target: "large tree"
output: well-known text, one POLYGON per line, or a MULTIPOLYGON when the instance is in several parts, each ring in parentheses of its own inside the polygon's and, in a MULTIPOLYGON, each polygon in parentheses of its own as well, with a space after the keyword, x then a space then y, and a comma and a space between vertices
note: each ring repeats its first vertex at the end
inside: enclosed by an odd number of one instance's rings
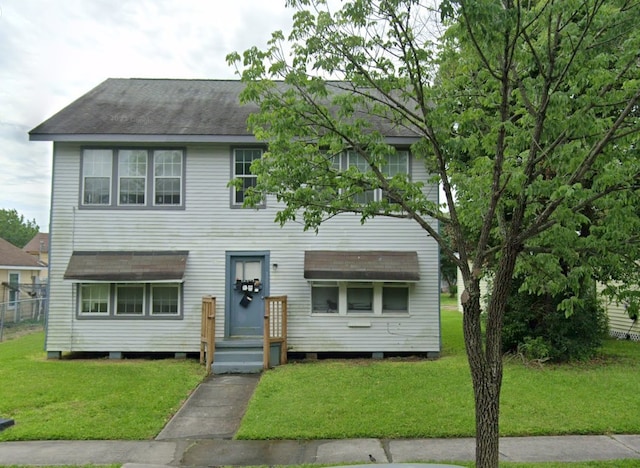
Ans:
MULTIPOLYGON (((288 39, 276 31, 266 50, 255 48, 228 56, 248 85, 243 99, 259 104, 260 111, 249 120, 256 137, 269 143, 268 153, 251 167, 259 179, 247 202, 258 202, 268 193, 284 203, 276 218, 280 223, 301 219, 306 229, 318 229, 325 219, 347 212, 360 214, 363 221, 375 216, 400 216, 415 220, 462 272, 463 330, 475 397, 476 419, 476 466, 498 467, 499 405, 503 371, 501 337, 506 301, 514 274, 526 278, 522 288, 535 293, 579 292, 583 278, 594 278, 610 285, 606 292, 623 297, 625 285, 638 280, 638 215, 640 164, 636 147, 640 90, 640 61, 639 4, 630 0, 447 0, 432 7, 418 0, 351 0, 332 10, 334 3, 321 0, 288 0, 287 5, 295 9, 293 29, 288 39), (443 204, 429 202, 422 185, 399 173, 389 180, 384 170, 385 158, 396 151, 377 130, 382 125, 412 131, 418 140, 411 147, 412 156, 423 163, 444 190, 443 204), (345 150, 356 151, 368 162, 368 170, 337 171, 332 158, 345 150), (485 327, 481 327, 480 279, 489 271, 494 279, 485 312, 485 327), (365 203, 355 194, 378 187, 391 196, 365 203), (450 235, 450 243, 429 220, 437 219, 450 235)), ((559 307, 569 315, 581 297, 569 294, 559 307)))
POLYGON ((39 228, 35 220, 25 220, 24 215, 20 214, 14 209, 0 209, 0 237, 6 240, 16 246, 22 248, 39 232, 39 228))

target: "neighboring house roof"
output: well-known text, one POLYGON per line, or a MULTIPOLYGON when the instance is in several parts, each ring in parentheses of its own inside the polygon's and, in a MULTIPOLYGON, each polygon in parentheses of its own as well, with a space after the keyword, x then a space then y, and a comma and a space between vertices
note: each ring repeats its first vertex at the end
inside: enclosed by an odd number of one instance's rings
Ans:
MULTIPOLYGON (((256 142, 255 136, 247 129, 247 117, 258 109, 254 103, 241 105, 239 97, 246 84, 237 80, 123 79, 111 78, 102 83, 29 132, 31 140, 58 141, 107 141, 212 142, 224 142, 233 143, 256 142)), ((391 124, 383 119, 370 117, 379 131, 387 137, 403 140, 409 138, 412 143, 418 136, 404 127, 391 124)), ((339 82, 334 82, 336 92, 349 92, 338 88, 339 82)))
POLYGON ((188 253, 187 251, 120 251, 116 252, 108 251, 74 251, 72 255, 63 279, 83 281, 182 281, 184 274, 188 253))
POLYGON ((374 280, 383 281, 419 281, 420 277, 417 252, 412 251, 305 251, 304 268, 304 278, 315 280, 355 280, 370 281, 374 280))
POLYGON ((49 233, 38 233, 32 238, 22 250, 30 254, 48 253, 49 249, 49 233))
POLYGON ((19 248, 4 239, 0 238, 0 269, 23 269, 28 270, 37 269, 41 270, 45 268, 40 264, 36 258, 19 248))

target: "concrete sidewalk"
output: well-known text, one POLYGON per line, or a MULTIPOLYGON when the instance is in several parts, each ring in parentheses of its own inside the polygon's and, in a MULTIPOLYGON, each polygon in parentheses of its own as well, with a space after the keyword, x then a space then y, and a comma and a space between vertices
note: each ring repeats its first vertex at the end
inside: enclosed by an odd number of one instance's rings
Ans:
MULTIPOLYGON (((446 462, 473 461, 475 442, 473 438, 392 440, 370 439, 296 441, 291 440, 257 441, 232 440, 259 378, 253 375, 227 375, 212 377, 201 383, 183 406, 154 440, 146 441, 58 441, 0 442, 0 465, 47 465, 122 464, 129 468, 143 465, 204 467, 227 465, 284 465, 308 463, 333 464, 371 463, 370 455, 379 463, 446 462)), ((640 464, 640 435, 618 435, 614 436, 581 436, 502 438, 500 444, 501 460, 529 462, 552 461, 577 461, 627 459, 638 459, 640 464)))
MULTIPOLYGON (((474 440, 470 438, 457 439, 434 439, 390 440, 367 439, 300 441, 283 440, 273 441, 201 440, 190 439, 155 441, 66 441, 6 442, 0 443, 0 465, 57 465, 122 464, 129 468, 134 464, 173 466, 205 467, 227 465, 284 465, 310 463, 337 464, 370 463, 369 453, 380 463, 435 462, 449 462, 472 461, 474 457, 474 440)), ((500 441, 501 461, 535 462, 550 461, 583 461, 625 459, 638 459, 640 464, 640 436, 636 435, 618 436, 582 436, 505 438, 500 441)))

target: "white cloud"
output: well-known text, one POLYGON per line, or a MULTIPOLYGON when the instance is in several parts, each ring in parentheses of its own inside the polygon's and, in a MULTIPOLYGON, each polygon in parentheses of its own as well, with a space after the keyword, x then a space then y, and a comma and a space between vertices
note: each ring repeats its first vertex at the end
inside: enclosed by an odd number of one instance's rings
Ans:
POLYGON ((109 77, 188 78, 235 78, 234 71, 226 64, 225 56, 232 51, 241 52, 254 45, 264 47, 272 32, 279 29, 290 30, 292 12, 284 7, 284 0, 237 0, 233 2, 198 0, 76 0, 0 0, 0 165, 0 208, 15 209, 30 220, 35 218, 43 231, 48 229, 51 169, 51 143, 28 142, 28 131, 109 77))

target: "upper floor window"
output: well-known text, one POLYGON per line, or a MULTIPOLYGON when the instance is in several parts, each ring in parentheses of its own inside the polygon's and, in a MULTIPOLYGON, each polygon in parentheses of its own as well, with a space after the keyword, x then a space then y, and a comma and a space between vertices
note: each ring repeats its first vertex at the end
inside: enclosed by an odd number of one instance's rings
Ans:
POLYGON ((145 205, 147 170, 147 159, 148 155, 146 150, 119 150, 118 156, 119 205, 145 205))
MULTIPOLYGON (((386 164, 381 168, 381 172, 385 175, 388 180, 399 174, 409 175, 409 151, 403 150, 387 156, 386 164)), ((385 190, 382 190, 379 194, 382 200, 386 199, 391 203, 398 203, 397 197, 385 190)))
MULTIPOLYGON (((398 150, 393 154, 388 155, 385 162, 380 168, 381 173, 389 180, 398 174, 409 175, 409 150, 398 150)), ((365 157, 355 151, 347 151, 342 157, 336 157, 332 163, 332 167, 338 170, 342 167, 348 168, 352 167, 363 173, 370 171, 370 167, 365 157), (344 163, 340 163, 341 158, 344 163)), ((375 201, 387 200, 391 203, 397 203, 397 197, 381 189, 364 189, 354 195, 354 202, 361 204, 366 204, 375 201)))
POLYGON ((111 205, 111 185, 113 154, 113 150, 107 149, 92 149, 83 151, 83 195, 82 200, 84 205, 111 205))
POLYGON ((257 176, 251 173, 250 167, 252 163, 262 157, 262 149, 256 148, 237 148, 233 150, 233 159, 232 163, 233 169, 233 179, 240 179, 242 182, 242 188, 234 188, 233 191, 232 205, 238 206, 242 206, 244 202, 246 192, 250 187, 254 187, 257 182, 257 176))
POLYGON ((180 205, 181 201, 182 171, 182 151, 178 150, 161 150, 159 151, 154 151, 154 203, 157 205, 180 205))
POLYGON ((178 207, 183 206, 184 183, 183 178, 184 151, 180 149, 151 149, 137 148, 135 149, 84 149, 82 156, 82 188, 81 205, 87 207, 113 206, 124 207, 148 207, 159 206, 165 208, 171 206, 178 207), (114 201, 113 193, 117 194, 114 201))
MULTIPOLYGON (((347 151, 347 167, 354 167, 360 172, 364 173, 368 172, 370 168, 368 163, 364 157, 357 152, 353 151, 347 151)), ((361 192, 354 195, 354 202, 361 204, 366 204, 371 202, 375 200, 375 190, 371 189, 369 190, 365 190, 361 192)))

